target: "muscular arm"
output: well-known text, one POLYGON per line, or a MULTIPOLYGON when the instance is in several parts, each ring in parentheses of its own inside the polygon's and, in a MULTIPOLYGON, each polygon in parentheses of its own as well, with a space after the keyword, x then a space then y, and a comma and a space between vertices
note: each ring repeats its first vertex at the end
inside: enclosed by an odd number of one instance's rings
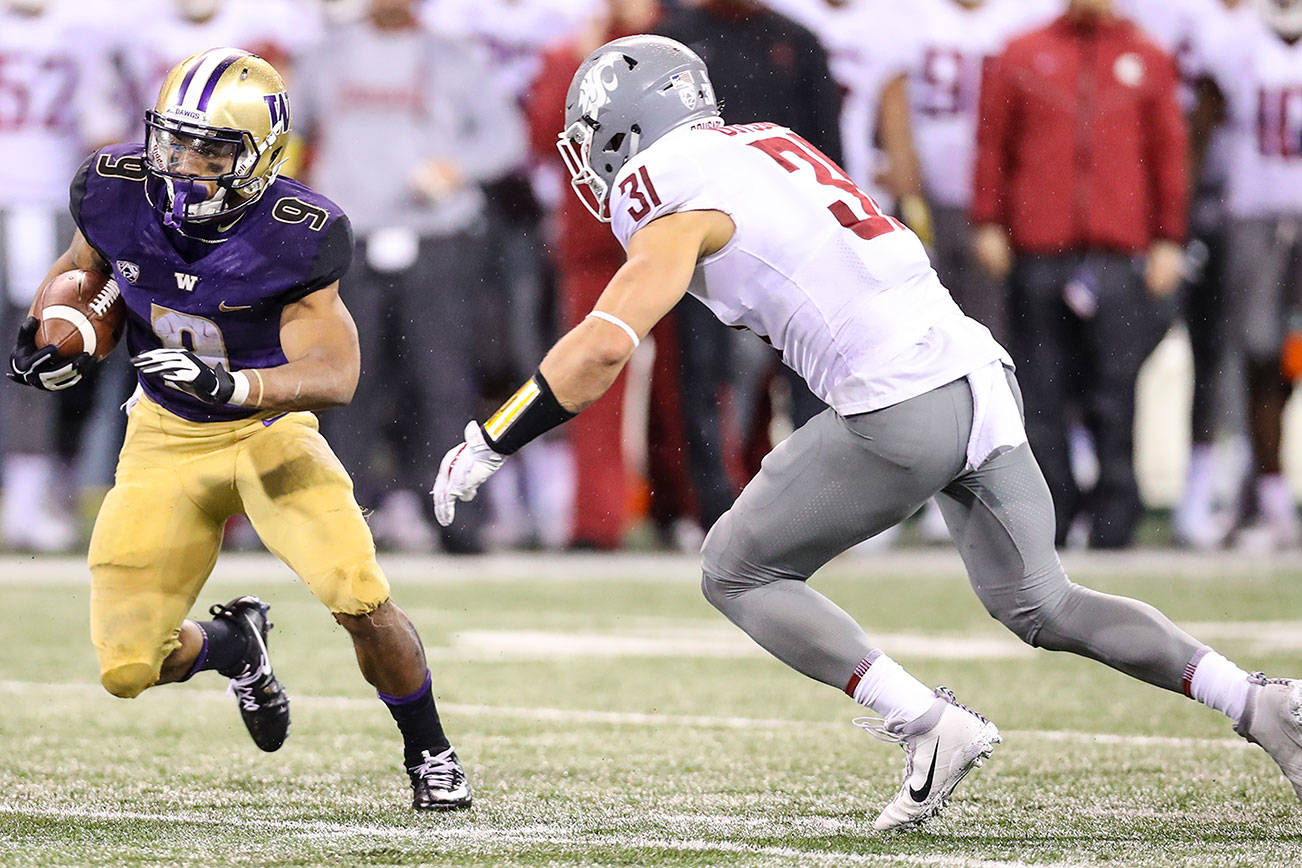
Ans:
POLYGON ((505 457, 592 404, 609 389, 633 353, 636 343, 685 295, 699 259, 723 248, 736 230, 731 218, 719 211, 704 210, 675 213, 658 218, 634 233, 628 244, 628 258, 601 295, 594 310, 610 316, 614 322, 589 317, 560 339, 542 361, 539 371, 483 425, 473 421, 466 426, 466 441, 450 449, 442 460, 432 493, 437 521, 446 528, 454 519, 456 501, 473 500, 480 486, 504 464, 505 457))
POLYGON ((281 318, 280 339, 288 363, 272 368, 247 370, 251 388, 246 404, 263 409, 281 411, 325 409, 346 404, 351 400, 357 384, 360 370, 360 352, 356 327, 339 294, 337 281, 286 307, 281 318))
MULTIPOLYGON (((70 270, 78 269, 98 272, 109 276, 112 272, 111 267, 87 241, 79 229, 75 234, 68 248, 51 266, 41 284, 43 286, 57 275, 70 270)), ((36 316, 34 296, 29 312, 31 316, 36 316)))
POLYGON ((901 74, 893 78, 883 89, 878 114, 878 123, 882 144, 889 162, 889 189, 896 197, 918 196, 922 194, 921 173, 913 136, 907 75, 901 74))
MULTIPOLYGON (((637 231, 629 241, 627 260, 605 288, 594 309, 610 314, 629 325, 641 339, 673 308, 686 292, 698 261, 722 248, 732 237, 734 226, 730 217, 718 211, 690 211, 663 216, 637 231)), ((570 412, 579 412, 592 404, 609 389, 633 353, 633 344, 619 326, 591 317, 583 321, 558 341, 541 363, 540 370, 560 404, 570 412)))

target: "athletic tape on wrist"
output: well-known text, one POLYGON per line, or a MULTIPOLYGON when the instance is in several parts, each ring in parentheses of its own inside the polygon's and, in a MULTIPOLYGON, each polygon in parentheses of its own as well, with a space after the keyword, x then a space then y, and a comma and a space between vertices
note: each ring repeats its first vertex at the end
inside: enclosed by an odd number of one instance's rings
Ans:
POLYGON ((632 340, 634 350, 641 344, 635 331, 628 324, 618 317, 603 311, 595 310, 586 315, 585 319, 594 318, 607 322, 619 328, 632 340))
POLYGON ((250 390, 250 382, 247 374, 243 371, 235 371, 230 373, 234 384, 234 388, 228 403, 234 405, 244 405, 247 401, 250 390))
POLYGON ((486 441, 493 450, 503 455, 510 455, 529 442, 577 415, 565 409, 558 401, 541 373, 537 372, 481 426, 486 441))

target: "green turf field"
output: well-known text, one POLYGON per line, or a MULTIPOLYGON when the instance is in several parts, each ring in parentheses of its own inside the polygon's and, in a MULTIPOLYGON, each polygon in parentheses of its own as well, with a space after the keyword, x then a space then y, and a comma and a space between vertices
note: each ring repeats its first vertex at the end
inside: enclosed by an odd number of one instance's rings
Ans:
MULTIPOLYGON (((969 864, 1302 865, 1302 808, 1268 757, 1235 737, 1221 716, 1083 661, 1024 648, 984 614, 950 553, 896 554, 876 560, 840 560, 815 580, 924 681, 946 684, 1000 725, 1006 740, 987 765, 964 782, 947 812, 919 833, 880 835, 870 821, 899 784, 903 754, 850 726, 857 708, 841 694, 797 676, 760 652, 700 598, 694 561, 685 558, 551 557, 474 560, 388 560, 396 596, 425 634, 445 723, 472 778, 476 807, 455 815, 413 816, 393 723, 357 673, 346 636, 281 566, 259 556, 226 557, 200 599, 205 606, 251 590, 272 602, 274 659, 294 702, 292 737, 278 754, 260 754, 243 732, 234 703, 213 673, 124 702, 101 691, 88 638, 86 577, 78 560, 0 559, 0 865, 390 865, 965 865, 969 864)), ((1068 558, 1074 577, 1094 587, 1143 597, 1247 667, 1302 675, 1302 561, 1251 564, 1226 557, 1210 561, 1160 554, 1133 558, 1068 558)))

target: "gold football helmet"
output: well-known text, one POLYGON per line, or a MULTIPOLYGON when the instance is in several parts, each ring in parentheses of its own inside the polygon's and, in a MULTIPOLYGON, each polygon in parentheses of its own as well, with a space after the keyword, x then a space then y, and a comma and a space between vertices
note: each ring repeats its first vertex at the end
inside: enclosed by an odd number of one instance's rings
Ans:
POLYGON ((162 86, 155 108, 146 112, 145 164, 150 177, 145 191, 168 225, 179 228, 181 222, 206 221, 230 216, 248 207, 274 182, 286 160, 291 124, 290 106, 284 80, 268 62, 251 53, 236 48, 212 48, 185 59, 169 73, 162 86))

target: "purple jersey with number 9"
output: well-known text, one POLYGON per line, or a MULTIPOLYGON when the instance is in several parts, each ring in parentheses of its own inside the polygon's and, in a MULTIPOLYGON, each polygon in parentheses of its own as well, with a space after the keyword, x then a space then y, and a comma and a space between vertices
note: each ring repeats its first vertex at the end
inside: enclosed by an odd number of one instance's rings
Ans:
MULTIPOLYGON (((163 227, 162 219, 146 198, 142 145, 108 146, 91 155, 74 178, 71 189, 71 212, 87 242, 109 263, 128 307, 126 342, 131 355, 161 347, 186 347, 208 363, 232 370, 274 367, 287 362, 279 342, 283 308, 339 280, 351 263, 352 237, 348 219, 336 204, 295 180, 281 177, 215 242, 183 237, 163 227)), ((243 419, 257 412, 254 408, 208 405, 182 391, 142 377, 141 386, 152 400, 185 419, 202 422, 243 419)))

